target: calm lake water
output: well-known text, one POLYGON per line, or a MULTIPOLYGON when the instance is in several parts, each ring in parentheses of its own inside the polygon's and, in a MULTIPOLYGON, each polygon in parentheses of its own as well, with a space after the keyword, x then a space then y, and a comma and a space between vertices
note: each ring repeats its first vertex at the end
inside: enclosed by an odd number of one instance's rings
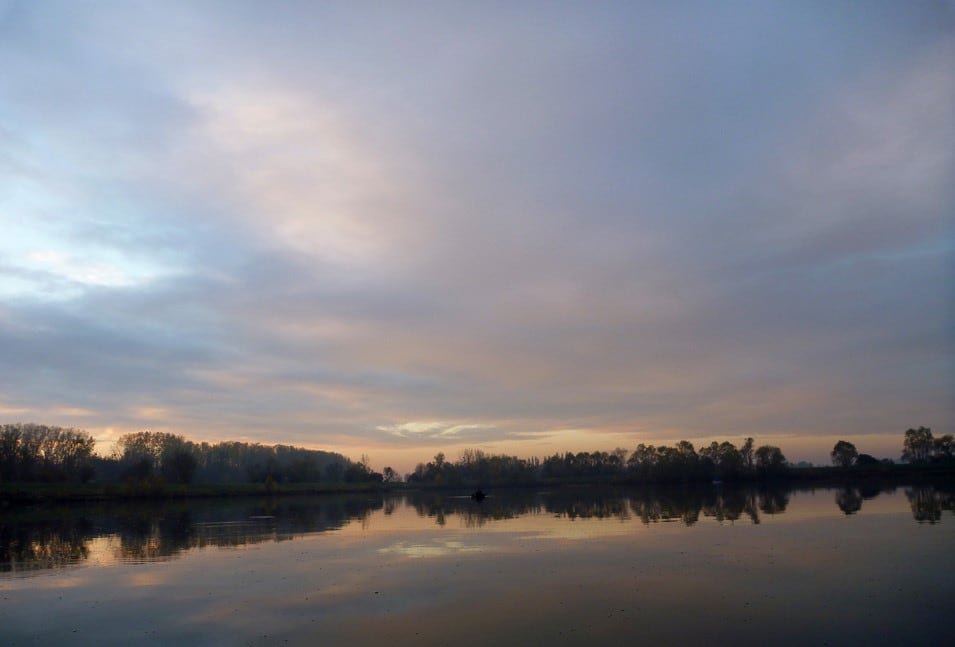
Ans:
POLYGON ((955 522, 952 487, 927 487, 795 490, 611 490, 564 488, 547 491, 494 491, 481 503, 445 492, 395 496, 302 497, 8 509, 0 511, 0 642, 4 644, 370 644, 382 645, 727 644, 951 644, 955 611, 955 522))

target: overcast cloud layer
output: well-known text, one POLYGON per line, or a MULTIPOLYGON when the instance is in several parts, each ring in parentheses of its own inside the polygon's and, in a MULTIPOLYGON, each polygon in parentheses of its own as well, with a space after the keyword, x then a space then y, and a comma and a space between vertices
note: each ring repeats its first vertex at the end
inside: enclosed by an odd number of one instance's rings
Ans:
POLYGON ((0 418, 80 426, 106 442, 127 431, 156 428, 207 440, 244 438, 398 457, 469 445, 522 454, 683 438, 774 438, 792 458, 826 456, 832 438, 884 434, 885 444, 859 448, 894 452, 909 425, 955 431, 955 6, 945 2, 579 4, 367 4, 0 2, 0 418))

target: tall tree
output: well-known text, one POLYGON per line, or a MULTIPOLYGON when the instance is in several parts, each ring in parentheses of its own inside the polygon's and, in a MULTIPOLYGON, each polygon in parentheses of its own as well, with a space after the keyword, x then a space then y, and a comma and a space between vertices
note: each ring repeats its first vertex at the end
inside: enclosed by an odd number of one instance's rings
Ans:
POLYGON ((783 473, 786 469, 786 459, 779 447, 768 445, 763 445, 755 450, 755 469, 762 474, 771 475, 777 475, 783 473))
POLYGON ((847 468, 855 464, 858 457, 858 451, 853 443, 843 440, 839 440, 834 446, 830 453, 831 459, 833 464, 840 467, 847 468))
POLYGON ((96 441, 85 431, 28 423, 14 423, 0 426, 0 481, 44 481, 87 480, 92 477, 92 453, 96 441))
POLYGON ((750 471, 754 468, 754 439, 751 437, 747 437, 744 442, 739 451, 742 458, 744 467, 750 471))
POLYGON ((933 442, 933 452, 936 459, 944 461, 949 461, 955 458, 955 437, 951 434, 946 434, 938 438, 935 438, 933 442))
POLYGON ((930 428, 920 426, 918 429, 911 428, 906 431, 903 446, 902 459, 909 462, 917 463, 927 461, 931 456, 933 451, 934 445, 932 433, 930 428))
POLYGON ((389 483, 396 482, 400 481, 400 478, 395 470, 389 466, 384 467, 382 474, 384 481, 389 483))

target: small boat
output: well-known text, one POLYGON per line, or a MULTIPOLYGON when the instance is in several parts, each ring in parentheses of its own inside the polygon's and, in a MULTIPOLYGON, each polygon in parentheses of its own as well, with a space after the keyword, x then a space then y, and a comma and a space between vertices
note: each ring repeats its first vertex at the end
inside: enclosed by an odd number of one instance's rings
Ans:
POLYGON ((486 498, 486 494, 480 489, 471 494, 472 499, 479 502, 484 500, 486 498))

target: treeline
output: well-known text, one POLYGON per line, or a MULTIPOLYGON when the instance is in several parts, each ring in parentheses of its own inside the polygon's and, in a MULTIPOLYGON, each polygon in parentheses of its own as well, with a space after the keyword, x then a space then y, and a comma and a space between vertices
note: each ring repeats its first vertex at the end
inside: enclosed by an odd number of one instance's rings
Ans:
POLYGON ((381 475, 374 472, 364 463, 356 463, 339 454, 284 445, 269 446, 260 444, 231 441, 216 443, 196 443, 177 435, 159 432, 137 432, 122 436, 118 441, 114 453, 110 458, 101 460, 96 473, 105 481, 139 481, 158 480, 168 483, 296 483, 381 481, 381 475))
MULTIPOLYGON (((955 465, 955 438, 951 433, 935 438, 930 428, 922 426, 905 430, 901 458, 906 464, 922 466, 931 465, 955 465)), ((891 465, 895 462, 890 459, 878 459, 868 454, 860 453, 854 444, 845 440, 838 440, 829 455, 834 466, 845 468, 861 468, 879 465, 891 465)))
POLYGON ((906 430, 903 445, 902 459, 911 463, 950 463, 955 462, 955 438, 951 433, 935 438, 930 428, 919 427, 906 430))
POLYGON ((689 441, 681 441, 674 446, 657 446, 641 444, 631 453, 626 450, 557 453, 541 461, 535 458, 523 459, 511 456, 486 454, 480 450, 466 449, 458 461, 449 463, 443 453, 437 454, 432 462, 418 464, 406 478, 409 483, 427 483, 444 486, 475 486, 495 484, 525 484, 545 481, 586 481, 599 480, 629 482, 684 482, 776 477, 783 475, 787 469, 786 459, 778 447, 765 445, 755 448, 753 439, 748 437, 740 448, 727 441, 720 443, 714 442, 697 451, 689 441))
MULTIPOLYGON (((26 423, 0 425, 0 482, 129 482, 153 484, 326 483, 368 483, 401 481, 401 477, 389 466, 380 473, 371 470, 365 457, 357 463, 337 453, 287 446, 240 442, 194 442, 176 434, 144 431, 121 436, 112 455, 103 458, 94 454, 94 439, 83 430, 26 423)), ((466 449, 457 461, 450 461, 440 452, 430 462, 418 464, 404 479, 409 483, 452 487, 531 484, 563 481, 636 483, 764 480, 787 475, 790 468, 780 448, 770 445, 755 446, 754 438, 748 438, 738 447, 729 441, 713 442, 698 449, 689 441, 681 441, 672 446, 639 444, 634 450, 556 453, 544 459, 489 454, 477 449, 466 449)), ((901 459, 912 466, 932 465, 955 466, 955 441, 950 433, 936 438, 926 426, 906 430, 901 459)), ((893 470, 893 461, 860 454, 851 442, 839 440, 830 454, 833 464, 850 469, 879 464, 881 471, 893 470)))
POLYGON ((536 482, 540 474, 540 462, 537 458, 525 459, 512 456, 487 454, 479 449, 465 449, 457 462, 448 462, 444 454, 439 452, 431 462, 418 464, 413 473, 406 475, 406 481, 410 483, 439 485, 444 486, 487 485, 491 484, 514 485, 528 484, 536 482))
POLYGON ((94 440, 88 432, 29 423, 0 425, 0 482, 138 482, 155 484, 170 483, 256 483, 381 482, 382 475, 370 469, 366 461, 356 463, 337 453, 280 445, 270 446, 246 442, 197 443, 175 434, 148 431, 126 434, 119 439, 112 455, 104 458, 93 454, 94 440))
POLYGON ((697 451, 691 442, 683 440, 673 446, 658 446, 641 444, 628 456, 626 450, 620 449, 610 453, 602 452, 556 454, 543 462, 543 476, 547 478, 614 477, 629 481, 646 482, 724 480, 728 481, 756 477, 780 476, 788 469, 785 457, 778 447, 767 445, 754 448, 754 440, 748 437, 739 448, 729 441, 713 442, 697 451))
POLYGON ((93 458, 94 440, 87 432, 71 428, 52 427, 30 423, 0 424, 0 481, 6 482, 63 481, 87 481, 92 479, 94 473, 93 458))
MULTIPOLYGON (((712 442, 697 449, 691 442, 684 440, 672 446, 639 444, 633 452, 621 448, 611 451, 557 453, 542 460, 536 458, 526 459, 503 455, 490 455, 478 450, 466 449, 458 461, 448 461, 442 452, 427 463, 419 463, 406 480, 410 483, 455 487, 462 486, 514 485, 560 481, 582 482, 603 481, 627 483, 734 481, 774 479, 792 474, 790 465, 780 448, 772 445, 755 446, 754 438, 746 438, 739 447, 728 441, 712 442)), ((909 467, 900 469, 892 459, 878 459, 858 451, 852 443, 840 439, 830 454, 833 464, 840 467, 865 469, 870 466, 879 466, 879 473, 931 469, 950 470, 955 464, 955 439, 951 433, 936 438, 929 427, 909 428, 904 435, 901 458, 909 467)))

